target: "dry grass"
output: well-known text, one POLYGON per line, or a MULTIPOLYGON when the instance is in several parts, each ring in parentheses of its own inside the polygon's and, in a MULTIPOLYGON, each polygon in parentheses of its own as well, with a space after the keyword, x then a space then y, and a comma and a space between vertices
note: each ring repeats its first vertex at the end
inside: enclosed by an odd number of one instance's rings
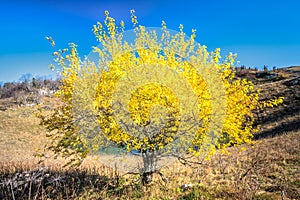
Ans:
MULTIPOLYGON (((39 121, 34 115, 35 107, 13 107, 5 111, 0 111, 0 199, 128 199, 300 199, 300 135, 299 122, 300 118, 299 109, 299 85, 284 85, 283 82, 272 84, 268 83, 262 87, 264 96, 286 96, 284 104, 274 109, 270 109, 263 113, 259 113, 259 122, 262 126, 262 130, 256 138, 262 138, 253 146, 242 146, 246 148, 243 152, 237 147, 229 148, 230 155, 215 154, 209 161, 204 161, 200 164, 191 166, 185 166, 177 162, 163 168, 162 171, 169 183, 162 181, 160 176, 156 175, 154 180, 150 185, 141 186, 138 175, 124 174, 101 164, 96 157, 88 157, 79 169, 69 169, 61 168, 64 162, 62 159, 56 160, 50 159, 42 164, 38 164, 38 159, 33 156, 36 148, 42 148, 47 141, 44 129, 39 126, 39 121), (270 136, 277 136, 272 138, 264 138, 270 136)), ((54 99, 45 99, 45 105, 55 105, 54 99)), ((289 78, 295 75, 285 74, 289 78)))
POLYGON ((12 190, 15 196, 22 195, 27 200, 31 191, 31 197, 37 195, 45 198, 62 199, 138 199, 240 199, 300 199, 300 142, 300 132, 295 132, 273 138, 267 139, 258 142, 253 147, 245 146, 246 150, 242 151, 237 147, 229 149, 230 155, 215 154, 209 161, 205 161, 200 165, 188 166, 184 166, 178 162, 166 167, 162 170, 169 182, 165 184, 158 175, 149 186, 141 186, 136 175, 123 175, 112 169, 101 164, 95 159, 91 157, 86 160, 81 167, 75 170, 69 170, 62 168, 60 162, 56 162, 55 166, 51 161, 46 162, 47 167, 26 161, 20 162, 0 162, 1 182, 6 184, 1 186, 7 197, 11 198, 12 190), (20 184, 12 189, 8 183, 10 179, 20 184), (187 188, 181 187, 185 184, 190 184, 187 188), (23 178, 19 176, 23 173, 23 178), (19 183, 23 180, 23 185, 19 183), (29 189, 31 183, 31 190, 29 189))
POLYGON ((0 147, 1 149, 0 160, 5 161, 30 159, 35 152, 35 149, 43 146, 46 142, 45 131, 39 126, 39 122, 37 118, 33 115, 34 109, 31 107, 14 107, 6 111, 0 111, 1 118, 0 119, 0 147))
POLYGON ((215 154, 209 161, 205 161, 200 165, 184 166, 178 162, 166 167, 161 170, 169 182, 165 184, 157 174, 152 183, 146 187, 140 186, 139 177, 135 175, 123 175, 117 171, 103 165, 94 157, 89 157, 78 170, 62 169, 63 160, 48 160, 43 165, 38 165, 38 159, 33 157, 36 148, 42 147, 47 140, 43 129, 38 126, 38 121, 33 114, 34 108, 21 108, 1 112, 0 147, 2 149, 0 159, 0 175, 1 188, 0 197, 10 199, 14 196, 23 199, 38 197, 37 199, 72 199, 76 198, 83 199, 200 199, 300 199, 300 193, 300 130, 272 138, 260 140, 253 147, 247 146, 245 151, 240 151, 238 147, 229 149, 230 155, 215 154), (23 183, 18 185, 14 185, 12 190, 9 180, 13 180, 17 183, 23 183), (184 188, 183 184, 192 184, 184 188))

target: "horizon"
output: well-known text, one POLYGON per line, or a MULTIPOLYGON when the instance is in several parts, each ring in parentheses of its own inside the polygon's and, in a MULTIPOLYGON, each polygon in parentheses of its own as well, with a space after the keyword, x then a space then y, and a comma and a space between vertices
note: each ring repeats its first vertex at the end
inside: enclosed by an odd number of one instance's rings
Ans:
POLYGON ((73 42, 77 44, 80 57, 86 55, 91 51, 91 47, 98 44, 91 30, 93 25, 98 21, 102 22, 104 18, 104 11, 108 10, 117 21, 124 20, 126 30, 133 29, 130 20, 130 10, 135 9, 139 24, 149 27, 160 27, 162 19, 166 22, 169 29, 178 30, 179 24, 183 24, 185 32, 189 35, 192 29, 197 29, 196 41, 202 45, 206 45, 209 51, 219 47, 223 56, 230 52, 237 53, 240 64, 252 68, 256 67, 260 69, 265 65, 271 69, 274 65, 278 68, 300 65, 300 38, 298 33, 300 29, 300 17, 297 13, 300 6, 300 2, 296 0, 287 0, 283 2, 278 0, 272 1, 263 0, 245 1, 241 2, 237 0, 206 2, 208 1, 172 1, 168 0, 162 1, 155 0, 151 1, 117 0, 97 0, 80 1, 62 0, 58 2, 50 0, 43 1, 31 0, 25 3, 19 0, 3 1, 0 8, 1 30, 2 35, 0 42, 1 46, 0 51, 0 82, 8 82, 17 81, 23 74, 31 74, 35 76, 41 76, 56 75, 47 67, 52 63, 52 54, 54 50, 44 36, 52 36, 58 49, 68 48, 68 43, 73 42))

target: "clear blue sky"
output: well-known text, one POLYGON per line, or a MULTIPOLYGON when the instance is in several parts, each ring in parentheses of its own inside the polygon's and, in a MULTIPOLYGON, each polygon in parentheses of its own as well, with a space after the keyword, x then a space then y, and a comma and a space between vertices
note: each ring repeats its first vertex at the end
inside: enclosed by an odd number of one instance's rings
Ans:
POLYGON ((219 46, 224 55, 230 51, 238 54, 238 58, 243 65, 260 67, 264 65, 282 67, 293 65, 300 65, 300 16, 299 12, 300 0, 216 0, 212 1, 206 0, 120 0, 36 0, 1 0, 0 8, 0 81, 8 81, 17 80, 22 74, 29 73, 36 75, 44 75, 52 73, 48 67, 52 60, 52 48, 44 38, 46 36, 52 36, 56 42, 58 48, 66 48, 69 42, 73 42, 79 45, 79 52, 82 56, 89 53, 92 45, 98 45, 91 30, 93 25, 98 21, 102 21, 104 11, 109 10, 111 15, 119 20, 123 19, 127 25, 127 29, 131 29, 129 9, 135 9, 140 24, 151 27, 159 27, 162 20, 166 21, 168 28, 177 30, 179 24, 183 24, 186 32, 190 33, 192 28, 197 29, 197 41, 201 44, 208 46, 209 51, 219 46))

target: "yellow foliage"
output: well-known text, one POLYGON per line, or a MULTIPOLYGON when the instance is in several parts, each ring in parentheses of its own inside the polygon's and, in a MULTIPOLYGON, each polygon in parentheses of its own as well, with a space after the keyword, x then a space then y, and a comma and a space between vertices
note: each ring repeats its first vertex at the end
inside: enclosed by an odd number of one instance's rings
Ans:
POLYGON ((162 34, 158 35, 155 31, 148 31, 144 26, 138 26, 137 18, 131 10, 131 17, 136 37, 133 45, 123 41, 124 25, 123 20, 118 27, 114 19, 106 11, 104 24, 98 23, 93 26, 93 31, 102 48, 93 47, 95 53, 99 55, 98 65, 87 60, 82 61, 78 55, 75 44, 70 44, 70 50, 68 54, 64 52, 55 52, 56 61, 62 69, 62 85, 57 95, 62 101, 64 105, 55 109, 50 115, 45 116, 41 110, 40 116, 43 124, 52 132, 53 143, 48 148, 58 154, 62 154, 67 157, 71 155, 80 160, 86 156, 89 151, 96 150, 101 146, 112 142, 127 150, 154 151, 163 149, 170 144, 170 150, 176 146, 180 150, 185 149, 187 153, 191 153, 195 155, 206 155, 206 159, 219 148, 246 143, 251 143, 254 131, 252 126, 254 121, 252 111, 259 108, 275 106, 282 102, 282 98, 259 102, 259 92, 255 90, 252 83, 244 79, 235 79, 233 68, 236 55, 230 53, 225 59, 221 60, 220 49, 210 52, 204 47, 195 42, 196 30, 192 30, 192 36, 187 39, 181 24, 177 34, 171 36, 166 27, 166 22, 162 22, 162 34), (180 144, 176 143, 179 139, 180 144))

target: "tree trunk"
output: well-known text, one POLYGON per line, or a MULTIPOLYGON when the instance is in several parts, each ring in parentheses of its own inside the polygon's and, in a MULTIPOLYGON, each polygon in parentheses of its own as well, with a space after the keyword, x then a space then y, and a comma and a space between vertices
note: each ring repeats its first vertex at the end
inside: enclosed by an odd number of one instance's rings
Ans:
POLYGON ((156 171, 157 163, 157 159, 156 154, 157 153, 153 152, 146 151, 142 153, 143 163, 144 167, 142 173, 142 181, 143 185, 145 185, 151 183, 153 179, 153 175, 156 171))

